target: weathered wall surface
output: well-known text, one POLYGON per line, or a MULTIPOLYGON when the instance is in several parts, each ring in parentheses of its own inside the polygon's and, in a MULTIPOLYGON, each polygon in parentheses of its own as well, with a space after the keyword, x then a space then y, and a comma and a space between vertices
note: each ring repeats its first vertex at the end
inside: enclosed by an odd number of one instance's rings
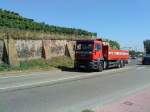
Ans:
POLYGON ((42 52, 42 40, 16 40, 16 43, 15 44, 18 56, 19 59, 27 59, 30 58, 28 59, 32 58, 30 59, 37 58, 41 58, 42 52))
MULTIPOLYGON (((19 60, 30 59, 40 58, 42 57, 42 53, 43 45, 42 40, 16 40, 16 43, 15 44, 19 60)), ((67 44, 71 44, 73 47, 75 43, 74 41, 66 40, 43 40, 46 41, 47 44, 49 48, 49 51, 48 51, 50 55, 50 57, 64 56, 65 55, 66 47, 67 44)))
POLYGON ((3 40, 0 40, 0 64, 2 62, 3 50, 4 44, 3 40))
POLYGON ((53 57, 60 56, 64 55, 65 51, 65 45, 67 44, 66 40, 47 40, 49 44, 51 55, 53 57))
POLYGON ((28 40, 18 39, 14 39, 10 38, 8 39, 0 40, 0 63, 3 62, 7 63, 11 65, 18 65, 18 61, 22 60, 33 59, 37 59, 42 58, 49 59, 53 57, 64 56, 70 56, 73 60, 74 58, 74 49, 73 49, 75 45, 75 41, 71 40, 63 40, 59 39, 59 40, 54 39, 42 40, 43 39, 36 40, 32 40, 26 39, 28 40))

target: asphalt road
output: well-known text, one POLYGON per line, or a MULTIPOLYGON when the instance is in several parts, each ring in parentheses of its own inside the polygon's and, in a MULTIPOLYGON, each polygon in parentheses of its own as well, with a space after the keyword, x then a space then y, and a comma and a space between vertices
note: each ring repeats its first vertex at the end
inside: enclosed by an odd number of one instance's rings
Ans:
MULTIPOLYGON (((44 86, 42 87, 38 87, 21 90, 12 91, 4 92, 0 93, 0 112, 79 112, 84 109, 90 108, 94 108, 97 106, 101 106, 107 103, 111 102, 127 95, 131 94, 144 88, 150 85, 150 66, 146 66, 131 64, 133 65, 129 65, 131 69, 116 71, 118 72, 109 72, 105 74, 99 75, 92 77, 80 80, 76 80, 57 84, 44 86)), ((98 73, 96 74, 100 74, 102 73, 98 73)))

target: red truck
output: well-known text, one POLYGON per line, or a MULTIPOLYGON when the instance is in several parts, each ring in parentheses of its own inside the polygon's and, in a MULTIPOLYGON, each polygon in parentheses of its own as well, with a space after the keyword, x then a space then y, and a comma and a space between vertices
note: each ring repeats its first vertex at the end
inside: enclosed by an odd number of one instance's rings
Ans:
POLYGON ((90 69, 98 71, 103 71, 105 69, 112 67, 116 67, 120 68, 125 66, 129 57, 129 52, 127 50, 123 50, 113 49, 110 47, 108 43, 102 41, 102 39, 94 39, 90 40, 90 39, 88 40, 78 40, 76 41, 75 58, 74 66, 76 70, 84 69, 88 70, 90 69))

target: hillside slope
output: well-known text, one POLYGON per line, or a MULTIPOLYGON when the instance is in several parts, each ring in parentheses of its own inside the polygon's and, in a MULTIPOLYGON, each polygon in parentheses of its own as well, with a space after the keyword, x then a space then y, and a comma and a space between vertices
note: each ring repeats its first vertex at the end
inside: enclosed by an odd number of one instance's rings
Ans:
POLYGON ((68 35, 85 36, 96 36, 97 34, 93 32, 86 31, 86 30, 71 28, 62 27, 51 25, 47 25, 49 24, 35 22, 33 19, 30 19, 23 17, 17 13, 1 9, 0 10, 0 29, 9 28, 13 28, 21 30, 36 31, 38 31, 46 33, 59 34, 68 35))

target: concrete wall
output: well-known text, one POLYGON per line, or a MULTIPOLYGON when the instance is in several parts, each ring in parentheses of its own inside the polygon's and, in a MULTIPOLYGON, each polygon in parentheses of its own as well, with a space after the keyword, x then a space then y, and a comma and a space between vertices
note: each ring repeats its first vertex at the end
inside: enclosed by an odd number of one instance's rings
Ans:
POLYGON ((16 40, 15 44, 17 52, 18 58, 21 59, 30 59, 37 58, 41 58, 42 54, 42 40, 16 40))
POLYGON ((4 44, 3 40, 0 40, 0 64, 2 62, 3 50, 4 44))
POLYGON ((9 38, 11 39, 8 39, 0 40, 0 63, 4 61, 4 62, 9 64, 12 65, 18 65, 18 61, 22 60, 31 59, 37 59, 42 58, 49 59, 53 57, 64 56, 66 55, 71 57, 73 60, 74 56, 74 51, 73 49, 75 45, 75 41, 69 40, 56 40, 52 39, 46 40, 20 40, 16 39, 16 40, 9 38))
POLYGON ((65 46, 67 43, 67 41, 65 40, 47 40, 49 44, 51 55, 51 57, 62 56, 65 54, 65 46))
MULTIPOLYGON (((43 45, 42 44, 42 40, 14 40, 16 41, 15 44, 18 56, 18 59, 21 60, 28 59, 32 59, 41 58, 42 56, 42 49, 43 45)), ((65 55, 66 47, 67 44, 71 44, 73 47, 75 43, 75 41, 67 40, 43 40, 46 41, 48 43, 49 51, 51 57, 63 56, 65 55)), ((1 53, 1 49, 0 47, 0 51, 1 53)), ((1 48, 1 44, 0 46, 1 48)))

